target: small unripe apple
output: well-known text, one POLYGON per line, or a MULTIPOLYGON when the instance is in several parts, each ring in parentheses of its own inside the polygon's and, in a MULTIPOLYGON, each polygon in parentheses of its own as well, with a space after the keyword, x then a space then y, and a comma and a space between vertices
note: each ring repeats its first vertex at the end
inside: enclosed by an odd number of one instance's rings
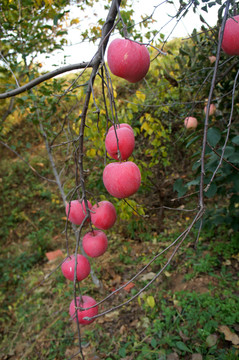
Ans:
POLYGON ((210 56, 209 55, 209 60, 212 65, 216 60, 216 56, 212 56, 214 55, 210 56))
POLYGON ((106 230, 112 227, 114 224, 116 220, 117 216, 116 211, 114 206, 111 202, 107 201, 102 201, 97 204, 96 204, 92 207, 91 218, 92 224, 97 228, 102 230, 106 230))
MULTIPOLYGON (((74 201, 70 201, 70 213, 69 210, 69 203, 67 203, 66 208, 65 210, 69 220, 71 222, 76 225, 80 225, 86 216, 86 209, 84 201, 82 202, 81 202, 77 200, 72 200, 74 201), (69 216, 68 216, 68 212, 69 212, 69 216)), ((89 209, 93 208, 92 207, 91 203, 88 201, 87 201, 89 209)), ((87 222, 91 221, 89 220, 91 219, 87 219, 87 222)))
MULTIPOLYGON (((84 255, 78 254, 77 257, 77 266, 76 277, 77 281, 80 281, 86 278, 89 274, 91 269, 90 264, 88 260, 84 255)), ((68 258, 67 258, 61 266, 61 268, 62 272, 65 277, 66 278, 72 281, 74 281, 75 263, 75 257, 76 256, 72 255, 68 258)))
MULTIPOLYGON (((216 106, 214 104, 210 104, 209 114, 210 116, 214 114, 216 110, 216 106)), ((208 106, 205 106, 204 108, 204 112, 206 115, 207 107, 208 106)))
POLYGON ((118 148, 119 147, 120 154, 121 156, 121 160, 127 160, 132 153, 134 149, 135 144, 135 140, 133 130, 128 124, 120 124, 120 126, 117 126, 116 131, 118 139, 118 147, 117 148, 117 140, 115 132, 114 127, 111 127, 108 132, 106 136, 105 142, 105 146, 107 151, 111 157, 117 160, 118 158, 118 148))
POLYGON ((226 22, 223 37, 222 44, 222 48, 225 53, 229 55, 239 55, 239 15, 229 18, 226 22))
POLYGON ((108 241, 106 236, 105 233, 99 230, 94 230, 93 232, 89 232, 85 234, 82 240, 82 245, 86 254, 91 257, 96 257, 100 256, 106 252, 108 245, 108 241))
MULTIPOLYGON (((76 313, 80 324, 84 325, 88 325, 94 321, 94 319, 90 320, 84 320, 84 317, 92 317, 98 314, 98 306, 95 307, 90 309, 86 310, 75 309, 75 303, 73 298, 69 308, 69 313, 72 319, 76 322, 77 322, 76 315, 76 313)), ((77 307, 86 308, 90 307, 96 304, 96 302, 93 298, 89 296, 83 295, 81 298, 79 297, 76 298, 76 303, 77 307)))
POLYGON ((187 129, 191 128, 194 129, 197 127, 198 123, 196 118, 194 117, 187 117, 186 119, 185 117, 184 124, 187 129))
POLYGON ((122 162, 111 163, 106 166, 103 172, 103 180, 106 190, 113 196, 117 198, 126 198, 133 194, 137 192, 140 186, 141 180, 141 176, 140 171, 138 167, 135 163, 129 161, 120 163, 122 162))
POLYGON ((125 79, 134 84, 144 78, 148 71, 150 64, 150 56, 148 50, 145 46, 128 39, 114 39, 109 46, 107 56, 108 65, 112 73, 117 76, 125 79))

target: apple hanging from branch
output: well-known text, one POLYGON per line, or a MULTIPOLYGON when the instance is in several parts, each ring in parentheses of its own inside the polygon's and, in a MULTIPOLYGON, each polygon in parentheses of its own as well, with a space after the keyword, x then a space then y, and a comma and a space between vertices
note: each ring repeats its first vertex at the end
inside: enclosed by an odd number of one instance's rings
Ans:
POLYGON ((103 232, 99 230, 94 230, 94 231, 86 233, 83 238, 82 241, 82 245, 86 254, 91 257, 93 258, 98 257, 104 254, 107 249, 108 245, 108 241, 107 237, 104 232, 103 232))
POLYGON ((222 48, 225 53, 232 56, 233 55, 239 55, 239 15, 229 18, 226 22, 223 37, 222 44, 222 48))
POLYGON ((128 39, 115 39, 110 43, 107 54, 107 59, 108 65, 112 73, 117 76, 123 78, 132 83, 135 83, 143 79, 147 73, 150 65, 150 56, 148 50, 145 45, 143 45, 128 39))
MULTIPOLYGON (((84 317, 92 317, 98 314, 98 306, 94 307, 90 309, 86 310, 75 309, 75 305, 74 298, 70 304, 69 311, 69 313, 72 319, 77 323, 76 314, 77 316, 80 324, 84 325, 88 325, 94 321, 94 319, 90 320, 85 320, 84 317)), ((85 295, 84 294, 81 298, 79 297, 76 298, 76 303, 77 307, 86 308, 93 306, 97 303, 96 302, 92 297, 85 295)))
POLYGON ((105 168, 103 172, 103 182, 107 191, 113 196, 120 199, 129 197, 130 196, 137 192, 140 186, 141 182, 141 176, 140 171, 137 165, 130 161, 125 162, 117 162, 108 164, 105 168))
POLYGON ((117 125, 116 130, 114 128, 114 126, 110 127, 105 139, 105 146, 108 153, 113 159, 117 160, 119 159, 118 152, 118 148, 119 148, 120 153, 121 157, 121 160, 127 160, 132 153, 134 149, 135 145, 135 141, 134 134, 132 127, 130 125, 122 123, 122 124, 117 125), (116 138, 115 130, 116 131, 118 137, 116 138), (117 139, 118 138, 118 146, 117 145, 117 139))
MULTIPOLYGON (((82 202, 81 202, 78 200, 73 200, 68 203, 67 202, 65 212, 66 210, 66 215, 68 216, 68 220, 72 223, 76 225, 80 225, 83 221, 86 216, 86 209, 84 201, 82 202), (70 206, 70 211, 69 209, 70 206)), ((87 202, 89 209, 91 209, 92 208, 92 204, 88 201, 87 202)), ((87 222, 91 221, 89 220, 91 219, 87 219, 87 222)))
POLYGON ((187 129, 191 129, 189 128, 195 129, 197 127, 198 123, 196 118, 194 117, 186 117, 184 121, 184 124, 187 129))
POLYGON ((114 206, 111 202, 107 201, 102 201, 97 204, 96 204, 92 207, 91 218, 92 224, 97 228, 103 230, 107 230, 113 226, 117 218, 117 216, 116 211, 114 206))
MULTIPOLYGON (((86 257, 78 253, 77 258, 77 266, 76 277, 77 281, 81 281, 86 278, 89 274, 91 269, 90 263, 86 257)), ((72 255, 64 261, 61 266, 61 269, 63 274, 65 278, 71 281, 74 281, 75 263, 75 257, 76 256, 72 255)))

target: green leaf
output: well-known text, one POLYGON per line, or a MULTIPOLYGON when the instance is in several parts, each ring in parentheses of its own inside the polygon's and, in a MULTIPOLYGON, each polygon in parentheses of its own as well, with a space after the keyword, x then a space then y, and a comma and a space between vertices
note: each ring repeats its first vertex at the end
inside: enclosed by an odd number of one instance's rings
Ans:
POLYGON ((186 144, 186 148, 187 148, 198 139, 199 139, 199 138, 198 134, 197 136, 193 137, 193 139, 192 139, 186 144))
POLYGON ((157 346, 157 342, 155 338, 152 338, 151 342, 151 346, 154 348, 158 347, 157 346))
POLYGON ((239 145, 239 135, 236 136, 232 138, 232 142, 236 144, 237 145, 239 145))
POLYGON ((187 191, 187 187, 183 184, 183 180, 181 179, 177 179, 174 184, 173 186, 173 190, 178 192, 178 197, 180 197, 184 195, 187 191))
POLYGON ((124 348, 120 348, 119 350, 119 354, 121 357, 125 357, 126 355, 126 349, 124 348))
POLYGON ((217 192, 217 188, 216 184, 212 183, 210 186, 209 190, 206 192, 205 191, 205 195, 209 198, 212 198, 216 193, 217 192))
POLYGON ((221 134, 219 130, 216 128, 210 128, 208 131, 207 135, 207 139, 210 145, 214 147, 215 147, 215 145, 219 142, 221 138, 221 134))
POLYGON ((179 341, 177 342, 176 343, 176 347, 180 350, 188 352, 192 352, 191 351, 186 345, 187 344, 182 343, 184 342, 179 341))
POLYGON ((234 154, 230 156, 228 160, 232 163, 239 164, 239 152, 238 152, 234 153, 234 154))

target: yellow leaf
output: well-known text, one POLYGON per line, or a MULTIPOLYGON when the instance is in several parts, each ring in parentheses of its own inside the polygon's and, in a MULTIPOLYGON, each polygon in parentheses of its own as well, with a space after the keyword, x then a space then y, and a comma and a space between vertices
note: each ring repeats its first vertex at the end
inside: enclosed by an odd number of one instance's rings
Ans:
POLYGON ((145 130, 145 131, 149 132, 149 128, 150 130, 148 123, 146 122, 144 122, 141 127, 141 131, 145 130))
POLYGON ((146 300, 147 304, 153 309, 155 306, 155 301, 153 296, 148 296, 146 300))
POLYGON ((171 277, 172 274, 167 271, 164 272, 164 273, 166 277, 171 277))
POLYGON ((142 101, 144 101, 146 96, 145 95, 145 94, 140 91, 137 90, 136 93, 136 97, 142 101))
POLYGON ((78 24, 80 22, 79 18, 74 18, 76 19, 72 19, 70 23, 70 25, 78 24))
POLYGON ((87 151, 87 156, 91 157, 95 157, 96 153, 96 149, 94 148, 91 149, 87 151))

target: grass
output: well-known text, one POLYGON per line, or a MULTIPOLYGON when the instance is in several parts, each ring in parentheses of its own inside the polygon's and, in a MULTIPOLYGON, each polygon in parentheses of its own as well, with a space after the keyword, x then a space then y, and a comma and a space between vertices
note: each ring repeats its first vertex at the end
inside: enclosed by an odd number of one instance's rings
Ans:
MULTIPOLYGON (((238 309, 238 234, 228 227, 222 226, 217 229, 203 230, 196 252, 194 246, 197 230, 192 232, 178 254, 167 269, 167 276, 163 275, 139 298, 120 310, 100 318, 92 324, 82 329, 82 341, 87 359, 93 353, 101 359, 115 360, 122 359, 166 359, 171 353, 177 353, 180 359, 191 360, 192 354, 201 354, 205 360, 234 360, 238 358, 238 347, 230 341, 225 340, 225 335, 219 329, 221 325, 226 325, 232 333, 237 333, 239 316, 238 309)), ((66 282, 59 269, 45 282, 41 283, 43 277, 53 271, 59 262, 47 262, 45 252, 59 248, 64 251, 65 241, 62 232, 64 228, 64 212, 53 187, 37 179, 22 162, 1 158, 1 183, 2 199, 8 199, 2 203, 2 223, 0 228, 2 255, 0 264, 1 278, 1 289, 0 298, 2 311, 0 316, 1 330, 1 356, 13 356, 18 359, 34 360, 43 359, 67 359, 79 350, 75 325, 69 319, 68 308, 73 296, 73 283, 66 282)), ((187 222, 180 213, 176 221, 179 225, 175 228, 175 218, 169 216, 164 220, 165 232, 157 233, 153 223, 144 223, 136 216, 129 221, 121 221, 118 227, 109 232, 109 248, 106 255, 93 261, 93 267, 103 283, 103 290, 95 289, 89 278, 82 282, 81 289, 83 294, 88 294, 99 300, 131 277, 157 253, 175 239, 187 222)), ((117 304, 126 300, 148 282, 139 278, 129 293, 124 290, 113 297, 112 304, 117 304)), ((157 273, 167 259, 163 256, 158 258, 147 271, 157 273)), ((111 305, 105 302, 104 309, 111 305)), ((44 175, 50 174, 45 170, 44 175)))

